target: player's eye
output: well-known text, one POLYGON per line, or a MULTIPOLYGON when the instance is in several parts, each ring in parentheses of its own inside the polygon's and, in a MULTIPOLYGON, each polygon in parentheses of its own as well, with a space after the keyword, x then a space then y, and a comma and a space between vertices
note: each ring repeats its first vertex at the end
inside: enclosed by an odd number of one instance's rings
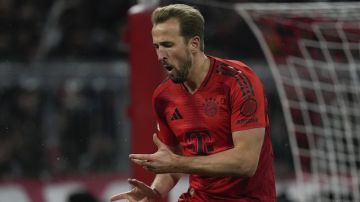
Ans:
POLYGON ((167 48, 172 47, 174 44, 171 42, 165 42, 161 44, 163 46, 167 48))

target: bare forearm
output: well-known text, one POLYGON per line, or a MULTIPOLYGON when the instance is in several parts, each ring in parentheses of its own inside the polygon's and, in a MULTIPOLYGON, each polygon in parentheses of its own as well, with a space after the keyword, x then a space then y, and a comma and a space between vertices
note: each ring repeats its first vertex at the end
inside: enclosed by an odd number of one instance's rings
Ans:
POLYGON ((231 176, 250 177, 254 175, 257 168, 263 142, 265 129, 263 128, 256 128, 248 130, 233 132, 233 137, 234 147, 230 149, 220 152, 206 156, 191 156, 193 157, 178 156, 176 161, 177 170, 183 173, 207 175, 212 176, 231 176))
POLYGON ((250 177, 255 173, 257 166, 259 156, 255 154, 249 152, 249 153, 240 152, 235 148, 207 156, 198 156, 190 157, 180 156, 178 161, 179 169, 183 173, 199 174, 203 175, 218 176, 233 176, 250 177))
POLYGON ((160 193, 162 197, 166 196, 171 189, 176 185, 178 181, 182 174, 174 173, 167 174, 169 173, 165 174, 157 174, 151 186, 154 190, 154 188, 160 193))

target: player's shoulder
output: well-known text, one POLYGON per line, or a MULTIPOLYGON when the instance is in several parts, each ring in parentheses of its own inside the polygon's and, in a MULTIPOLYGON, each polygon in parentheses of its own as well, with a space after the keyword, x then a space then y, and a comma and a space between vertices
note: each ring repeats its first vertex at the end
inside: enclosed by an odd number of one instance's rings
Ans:
POLYGON ((170 79, 166 78, 168 79, 166 79, 159 84, 156 88, 153 93, 153 98, 159 97, 162 93, 166 91, 170 88, 171 88, 172 83, 170 79))
POLYGON ((226 84, 227 84, 235 89, 240 90, 244 89, 246 87, 251 88, 251 89, 255 87, 258 88, 263 88, 262 82, 258 75, 247 65, 241 61, 218 58, 213 58, 217 60, 217 65, 215 65, 217 76, 217 78, 226 84))
POLYGON ((232 77, 237 77, 243 75, 245 75, 251 77, 257 77, 257 76, 254 72, 248 65, 241 61, 237 60, 225 59, 217 57, 211 56, 212 57, 216 60, 216 66, 215 64, 216 72, 221 75, 226 75, 232 77))
POLYGON ((211 56, 212 57, 217 61, 217 66, 222 66, 222 68, 226 70, 229 69, 234 69, 244 71, 252 71, 250 67, 248 65, 241 61, 237 60, 227 59, 211 56))

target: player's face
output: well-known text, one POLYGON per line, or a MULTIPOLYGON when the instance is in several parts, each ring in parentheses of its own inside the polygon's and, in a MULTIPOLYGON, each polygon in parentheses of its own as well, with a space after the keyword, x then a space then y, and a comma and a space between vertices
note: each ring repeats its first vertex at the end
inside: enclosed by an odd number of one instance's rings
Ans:
POLYGON ((164 22, 154 25, 152 31, 153 44, 154 44, 158 58, 160 62, 167 71, 171 80, 175 83, 181 83, 186 81, 188 77, 189 71, 192 65, 192 56, 189 47, 189 43, 185 41, 184 37, 180 33, 180 28, 178 20, 174 18, 172 18, 164 22))

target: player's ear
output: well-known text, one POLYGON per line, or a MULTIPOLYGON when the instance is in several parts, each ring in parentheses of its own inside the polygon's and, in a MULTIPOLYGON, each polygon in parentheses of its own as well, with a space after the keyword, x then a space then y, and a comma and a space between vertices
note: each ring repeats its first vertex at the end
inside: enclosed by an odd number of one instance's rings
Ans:
POLYGON ((190 44, 190 47, 192 51, 198 51, 200 49, 201 41, 200 37, 199 36, 195 36, 193 37, 189 40, 190 44))

